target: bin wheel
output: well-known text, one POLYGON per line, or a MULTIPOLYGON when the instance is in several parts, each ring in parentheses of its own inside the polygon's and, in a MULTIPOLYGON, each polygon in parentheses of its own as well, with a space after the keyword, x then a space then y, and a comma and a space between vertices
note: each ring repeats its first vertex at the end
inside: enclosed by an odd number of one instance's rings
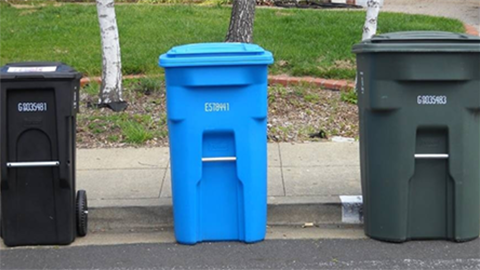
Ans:
POLYGON ((85 236, 87 234, 88 228, 88 211, 87 198, 86 191, 84 190, 79 190, 77 193, 76 209, 77 229, 77 235, 81 237, 85 236))

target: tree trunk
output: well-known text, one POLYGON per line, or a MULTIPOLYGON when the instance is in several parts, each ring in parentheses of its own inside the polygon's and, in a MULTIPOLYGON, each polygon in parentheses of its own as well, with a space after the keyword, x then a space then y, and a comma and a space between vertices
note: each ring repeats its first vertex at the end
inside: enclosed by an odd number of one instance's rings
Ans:
POLYGON ((362 40, 370 39, 372 36, 376 34, 377 28, 378 17, 380 10, 381 6, 383 6, 383 0, 367 0, 365 4, 367 8, 367 12, 365 24, 363 28, 363 33, 362 40))
POLYGON ((226 38, 226 42, 232 42, 253 43, 253 31, 255 11, 256 0, 234 0, 232 10, 230 24, 228 32, 226 38))
POLYGON ((118 31, 114 6, 114 0, 97 0, 96 3, 101 35, 102 51, 102 81, 99 99, 99 107, 107 107, 115 111, 122 111, 126 109, 127 105, 122 98, 122 83, 121 60, 120 48, 118 31))
MULTIPOLYGON (((377 31, 378 15, 379 15, 380 9, 383 5, 384 0, 357 0, 355 4, 360 5, 367 8, 367 11, 365 23, 363 29, 362 41, 369 39, 375 35, 377 31)), ((355 84, 357 86, 358 74, 355 79, 355 84)), ((359 89, 357 89, 358 94, 359 89)))

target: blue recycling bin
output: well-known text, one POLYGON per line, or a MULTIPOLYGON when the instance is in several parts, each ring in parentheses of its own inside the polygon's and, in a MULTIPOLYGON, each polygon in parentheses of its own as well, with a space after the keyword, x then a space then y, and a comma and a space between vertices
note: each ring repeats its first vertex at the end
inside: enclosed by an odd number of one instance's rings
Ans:
POLYGON ((263 240, 266 232, 267 206, 267 87, 268 65, 273 63, 272 54, 257 45, 237 43, 204 43, 174 47, 167 53, 160 56, 159 65, 165 68, 167 99, 167 113, 170 144, 172 189, 175 237, 179 243, 190 244, 205 241, 223 241, 234 240, 248 242, 255 242, 263 240))

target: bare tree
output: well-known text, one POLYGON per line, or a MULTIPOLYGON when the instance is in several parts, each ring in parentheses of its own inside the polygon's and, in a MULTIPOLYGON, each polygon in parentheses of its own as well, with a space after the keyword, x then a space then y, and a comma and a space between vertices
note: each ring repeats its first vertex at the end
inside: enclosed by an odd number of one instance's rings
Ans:
POLYGON ((380 10, 383 5, 384 0, 367 0, 363 5, 367 7, 367 11, 366 20, 363 29, 363 33, 362 40, 370 39, 372 36, 376 34, 377 30, 378 17, 380 10))
POLYGON ((121 59, 119 37, 114 6, 114 0, 97 0, 96 3, 101 35, 102 51, 102 81, 99 99, 99 107, 107 107, 115 111, 122 111, 126 109, 127 103, 122 100, 122 82, 121 59))
POLYGON ((230 24, 228 32, 226 38, 226 42, 232 42, 253 43, 253 32, 255 12, 256 0, 234 0, 232 10, 230 24))

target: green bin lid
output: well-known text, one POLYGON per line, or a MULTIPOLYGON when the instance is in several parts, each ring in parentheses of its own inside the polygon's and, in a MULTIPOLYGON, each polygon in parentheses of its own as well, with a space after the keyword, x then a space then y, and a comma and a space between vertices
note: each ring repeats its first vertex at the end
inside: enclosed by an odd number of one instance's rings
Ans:
POLYGON ((434 31, 411 31, 409 32, 399 32, 377 35, 374 36, 370 39, 364 41, 353 46, 353 52, 356 53, 394 52, 480 52, 480 37, 465 34, 448 32, 434 31))

